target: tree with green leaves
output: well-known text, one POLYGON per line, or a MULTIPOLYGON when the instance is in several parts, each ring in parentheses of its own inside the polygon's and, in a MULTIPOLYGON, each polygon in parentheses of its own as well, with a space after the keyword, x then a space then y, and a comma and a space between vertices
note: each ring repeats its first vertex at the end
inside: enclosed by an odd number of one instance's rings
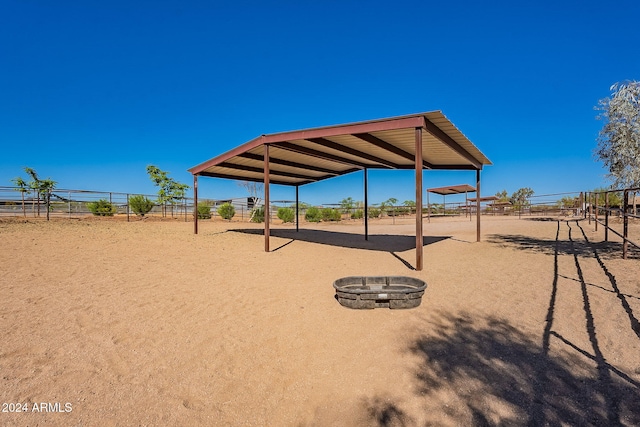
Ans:
POLYGON ((409 212, 412 214, 416 207, 416 202, 412 200, 405 200, 403 203, 403 205, 409 208, 409 212))
POLYGON ((37 206, 37 215, 40 216, 40 200, 41 196, 44 197, 43 202, 44 200, 47 211, 47 220, 50 220, 50 200, 51 194, 57 183, 49 178, 45 179, 40 179, 37 173, 33 168, 25 167, 24 170, 31 178, 28 184, 29 188, 36 194, 37 206))
POLYGON ((513 206, 518 210, 519 210, 530 205, 530 201, 529 199, 533 196, 534 192, 531 188, 525 187, 519 189, 511 195, 510 201, 513 206))
POLYGON ((166 216, 166 205, 170 204, 172 208, 172 217, 173 215, 173 208, 176 203, 186 197, 186 192, 190 187, 189 185, 180 183, 169 177, 167 172, 161 170, 157 167, 153 165, 149 165, 146 170, 153 183, 159 188, 157 204, 162 205, 163 216, 166 216))
POLYGON ((510 201, 509 200, 509 197, 506 189, 496 193, 495 196, 499 199, 496 201, 502 203, 510 201))
POLYGON ((612 207, 621 208, 623 205, 623 201, 621 196, 621 192, 611 192, 605 188, 597 188, 591 191, 591 192, 595 197, 594 203, 601 207, 605 206, 608 200, 609 207, 614 208, 612 207), (608 193, 608 196, 605 195, 608 193))
MULTIPOLYGON (((604 165, 609 171, 608 177, 612 180, 612 188, 625 188, 640 187, 640 81, 627 81, 623 83, 616 83, 611 86, 612 96, 599 100, 597 108, 601 113, 596 117, 605 123, 599 133, 595 154, 596 158, 604 163, 604 165)), ((633 197, 633 205, 635 209, 635 191, 633 197)))
POLYGON ((31 191, 27 182, 21 177, 17 177, 11 180, 16 186, 16 191, 19 191, 21 194, 22 205, 23 215, 26 219, 25 197, 25 193, 27 193, 31 191))
POLYGON ((356 202, 355 201, 352 197, 348 197, 340 201, 340 207, 343 213, 347 213, 347 214, 351 212, 355 206, 356 202))

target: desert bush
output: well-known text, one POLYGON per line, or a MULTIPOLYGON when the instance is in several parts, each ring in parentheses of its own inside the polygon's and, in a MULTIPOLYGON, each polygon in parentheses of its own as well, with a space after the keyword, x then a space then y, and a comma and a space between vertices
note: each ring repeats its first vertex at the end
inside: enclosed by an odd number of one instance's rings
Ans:
POLYGON ((227 202, 218 207, 217 211, 220 216, 224 219, 227 220, 231 220, 235 214, 235 209, 231 203, 227 202))
POLYGON ((320 210, 316 207, 312 207, 308 208, 305 214, 305 220, 309 222, 319 222, 322 220, 322 216, 320 210))
POLYGON ((211 217, 211 209, 209 205, 203 202, 204 203, 198 203, 197 210, 198 219, 210 219, 211 217))
POLYGON ((101 199, 95 202, 91 202, 87 203, 87 207, 94 215, 99 216, 113 216, 116 212, 116 206, 112 203, 105 199, 101 199))
POLYGON ((261 223, 265 221, 265 215, 264 206, 262 206, 255 208, 252 212, 252 214, 251 221, 255 223, 261 223))
POLYGON ((129 204, 132 211, 137 215, 143 216, 151 211, 155 203, 143 195, 134 195, 129 198, 129 204))
POLYGON ((284 222, 285 223, 293 223, 294 221, 295 213, 294 209, 286 207, 280 207, 282 208, 278 208, 277 214, 278 218, 284 222))
POLYGON ((351 218, 354 219, 362 219, 364 216, 364 212, 362 209, 358 209, 351 214, 351 218))
POLYGON ((323 208, 322 211, 322 220, 325 221, 340 221, 341 219, 341 214, 339 210, 331 208, 323 208))
POLYGON ((369 218, 379 218, 381 214, 381 210, 378 208, 369 208, 368 210, 368 214, 369 218))

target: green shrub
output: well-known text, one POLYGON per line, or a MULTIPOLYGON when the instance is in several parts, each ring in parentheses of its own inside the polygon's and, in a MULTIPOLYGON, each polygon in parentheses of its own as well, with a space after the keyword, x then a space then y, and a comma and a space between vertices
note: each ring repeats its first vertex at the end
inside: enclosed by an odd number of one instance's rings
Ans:
POLYGON ((305 214, 305 220, 309 222, 320 222, 322 218, 322 216, 320 210, 316 207, 312 207, 308 208, 305 214))
POLYGON ((278 208, 277 215, 279 219, 283 221, 283 223, 294 223, 295 213, 294 209, 286 207, 280 207, 282 208, 278 208))
POLYGON ((105 199, 100 199, 99 201, 87 203, 87 207, 94 215, 99 216, 113 216, 116 212, 116 206, 112 203, 105 199))
POLYGON ((368 214, 369 218, 379 218, 381 214, 381 210, 378 208, 369 208, 368 210, 368 214))
POLYGON ((153 201, 144 196, 140 195, 136 195, 129 197, 129 204, 131 209, 134 213, 138 215, 143 216, 151 211, 154 205, 153 201))
POLYGON ((261 223, 265 221, 265 217, 264 206, 259 206, 261 207, 253 208, 252 213, 251 222, 257 223, 261 223))
POLYGON ((198 219, 210 219, 211 217, 211 209, 209 205, 203 202, 202 203, 198 203, 197 210, 198 219))
POLYGON ((364 211, 361 209, 359 209, 357 210, 351 214, 351 218, 354 219, 362 219, 364 216, 364 211))
POLYGON ((341 219, 341 214, 339 210, 331 208, 323 208, 322 211, 322 220, 325 221, 340 221, 341 219))
POLYGON ((227 202, 218 207, 217 211, 220 216, 224 219, 227 220, 231 220, 235 214, 235 209, 231 203, 227 202))

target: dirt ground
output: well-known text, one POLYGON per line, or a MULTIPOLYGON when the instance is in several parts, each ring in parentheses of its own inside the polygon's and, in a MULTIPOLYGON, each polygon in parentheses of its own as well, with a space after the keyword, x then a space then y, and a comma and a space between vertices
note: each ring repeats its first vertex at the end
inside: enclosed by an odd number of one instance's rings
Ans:
POLYGON ((637 251, 623 261, 619 242, 603 243, 603 231, 580 219, 485 217, 482 226, 482 243, 476 241, 475 219, 441 218, 425 221, 424 270, 415 272, 415 220, 372 220, 369 239, 364 241, 362 222, 348 221, 338 224, 305 224, 298 234, 292 225, 273 225, 270 253, 265 253, 261 224, 200 221, 200 234, 193 235, 193 224, 177 220, 161 221, 0 219, 0 426, 117 426, 121 425, 296 426, 613 425, 640 425, 640 263, 637 251), (419 278, 429 283, 420 307, 407 310, 352 310, 339 305, 332 284, 338 278, 357 275, 401 275, 419 278))

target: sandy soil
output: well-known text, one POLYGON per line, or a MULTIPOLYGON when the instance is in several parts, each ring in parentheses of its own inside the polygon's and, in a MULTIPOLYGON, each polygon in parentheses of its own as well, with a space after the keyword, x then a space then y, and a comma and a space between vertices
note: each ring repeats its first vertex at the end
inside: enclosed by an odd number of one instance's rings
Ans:
POLYGON ((260 225, 202 221, 199 235, 192 235, 192 224, 179 221, 51 220, 0 219, 0 410, 0 425, 114 426, 118 425, 297 426, 612 425, 640 425, 640 261, 637 253, 622 261, 619 243, 602 243, 603 233, 587 221, 483 217, 482 242, 475 242, 475 223, 463 218, 435 219, 425 225, 425 269, 415 272, 414 221, 371 221, 369 241, 363 241, 361 223, 305 225, 300 234, 291 226, 274 226, 270 253, 265 253, 260 225), (429 284, 420 307, 408 310, 352 310, 340 306, 334 297, 333 280, 350 275, 407 275, 425 280, 429 284))

